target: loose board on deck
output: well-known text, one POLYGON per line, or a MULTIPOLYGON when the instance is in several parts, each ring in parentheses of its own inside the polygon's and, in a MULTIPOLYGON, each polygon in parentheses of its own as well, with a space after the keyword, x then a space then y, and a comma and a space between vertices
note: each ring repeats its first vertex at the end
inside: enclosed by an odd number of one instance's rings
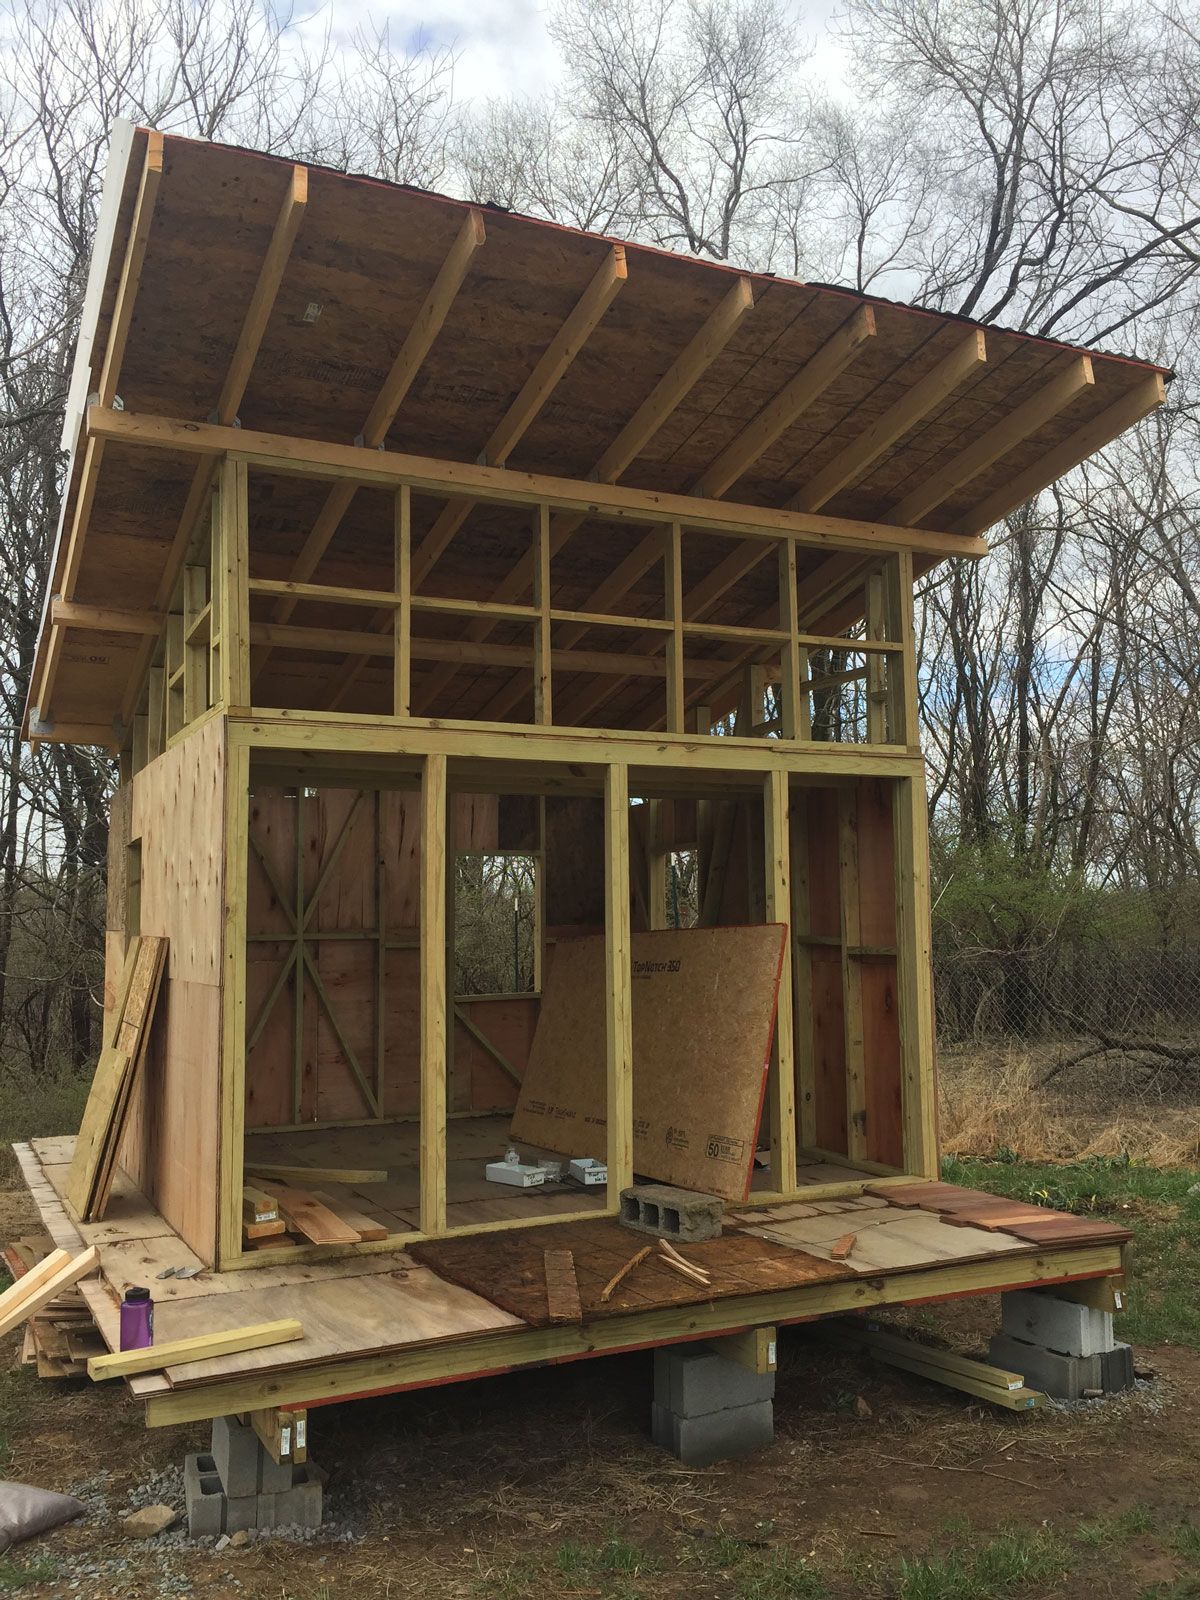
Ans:
MULTIPOLYGON (((786 929, 781 923, 758 926, 701 928, 640 933, 632 938, 632 991, 634 1166, 638 1176, 738 1201, 748 1197, 771 1047, 786 929)), ((512 1138, 571 1156, 604 1156, 607 1124, 604 939, 587 937, 558 944, 542 997, 541 1010, 512 1125, 512 1138)))

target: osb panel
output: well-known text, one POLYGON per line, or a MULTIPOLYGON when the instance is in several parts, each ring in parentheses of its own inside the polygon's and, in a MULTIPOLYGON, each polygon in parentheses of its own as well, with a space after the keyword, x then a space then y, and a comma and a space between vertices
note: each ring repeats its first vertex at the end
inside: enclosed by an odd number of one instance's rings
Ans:
MULTIPOLYGON (((635 935, 632 941, 634 1168, 641 1175, 690 1189, 742 1200, 748 1195, 766 1077, 786 930, 780 924, 758 927, 673 930, 635 935)), ((572 1156, 603 1155, 606 1135, 606 1029, 604 940, 588 938, 559 944, 542 999, 541 1013, 513 1123, 513 1136, 572 1156)))
POLYGON ((687 1256, 711 1276, 708 1284, 695 1283, 666 1266, 653 1254, 637 1266, 606 1302, 599 1297, 608 1282, 637 1251, 644 1238, 610 1220, 588 1220, 488 1236, 423 1242, 410 1246, 407 1253, 430 1267, 441 1277, 471 1290, 536 1327, 549 1324, 544 1259, 548 1249, 565 1248, 572 1251, 584 1317, 589 1320, 640 1310, 705 1303, 730 1296, 760 1293, 850 1277, 852 1269, 744 1232, 727 1231, 717 1239, 687 1246, 687 1256))

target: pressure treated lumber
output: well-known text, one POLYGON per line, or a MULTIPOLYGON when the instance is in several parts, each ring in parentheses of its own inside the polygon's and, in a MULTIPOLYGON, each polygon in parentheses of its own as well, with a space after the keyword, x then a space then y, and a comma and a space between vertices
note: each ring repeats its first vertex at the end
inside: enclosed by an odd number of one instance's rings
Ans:
POLYGON ((8 1333, 49 1304, 60 1294, 96 1269, 100 1262, 99 1251, 93 1246, 64 1262, 60 1262, 48 1276, 38 1279, 30 1286, 28 1279, 34 1275, 32 1271, 11 1287, 21 1289, 22 1293, 9 1302, 7 1309, 0 1305, 0 1336, 8 1333))
POLYGON ((247 1173, 287 1182, 292 1180, 341 1183, 349 1185, 387 1183, 389 1174, 385 1169, 295 1165, 265 1163, 255 1160, 252 1155, 247 1157, 244 1167, 247 1173))
POLYGON ((301 1339, 304 1335, 301 1323, 293 1318, 281 1320, 167 1342, 140 1349, 116 1352, 88 1360, 88 1373, 94 1382, 161 1370, 165 1368, 219 1356, 253 1350, 301 1339))
POLYGON ((280 1212, 290 1228, 302 1234, 314 1244, 325 1245, 359 1243, 359 1234, 355 1228, 344 1222, 312 1193, 290 1187, 278 1182, 264 1180, 264 1185, 277 1199, 280 1212))
POLYGON ((239 455, 253 465, 270 471, 394 488, 406 482, 418 491, 447 494, 466 493, 480 500, 519 505, 547 502, 554 509, 635 522, 672 523, 734 537, 774 539, 789 535, 805 546, 852 549, 875 553, 902 548, 942 556, 982 557, 988 550, 983 539, 925 529, 723 502, 452 461, 200 423, 186 424, 171 418, 91 409, 86 420, 90 438, 186 454, 239 455))
POLYGON ((107 1045, 101 1053, 77 1136, 66 1195, 78 1218, 97 1221, 104 1213, 131 1095, 148 1046, 149 1033, 166 958, 167 939, 135 936, 130 942, 118 990, 107 1045))
POLYGON ((0 1322, 14 1312, 71 1259, 68 1251, 60 1248, 53 1251, 41 1261, 27 1268, 0 1296, 0 1322))
POLYGON ((299 1465, 307 1460, 307 1430, 308 1414, 306 1409, 270 1407, 249 1412, 249 1422, 272 1460, 278 1465, 288 1462, 299 1465))

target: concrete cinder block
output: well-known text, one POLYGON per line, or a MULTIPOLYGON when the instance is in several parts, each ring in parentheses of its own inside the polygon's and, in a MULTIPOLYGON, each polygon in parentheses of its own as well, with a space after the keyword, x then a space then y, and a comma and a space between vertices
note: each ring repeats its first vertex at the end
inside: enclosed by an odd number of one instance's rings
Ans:
POLYGON ((259 1492, 261 1444, 253 1429, 233 1416, 223 1416, 213 1419, 212 1438, 212 1453, 224 1492, 231 1499, 255 1495, 259 1492))
POLYGON ((289 1490, 274 1497, 275 1527, 319 1528, 322 1517, 324 1474, 311 1464, 306 1463, 293 1467, 293 1485, 289 1490))
POLYGON ((718 1354, 706 1345, 687 1345, 655 1350, 655 1401, 680 1417, 691 1418, 726 1409, 772 1401, 775 1389, 775 1373, 757 1374, 740 1364, 718 1354))
POLYGON ((727 1408, 696 1417, 681 1417, 665 1407, 655 1404, 652 1408, 652 1435, 655 1443, 670 1450, 684 1465, 700 1467, 746 1455, 773 1442, 773 1405, 768 1399, 747 1405, 727 1408))
POLYGON ((1083 1357, 1099 1356, 1114 1347, 1112 1314, 1085 1304, 1057 1297, 1051 1290, 1015 1290, 1002 1294, 1002 1331, 1010 1336, 1068 1356, 1083 1357))
POLYGON ((1132 1387, 1134 1383, 1134 1365, 1132 1348, 1129 1344, 1117 1342, 1112 1350, 1103 1352, 1100 1357, 1101 1369, 1101 1386, 1106 1394, 1119 1393, 1132 1387))
POLYGON ((250 1495, 225 1497, 225 1533, 232 1533, 244 1530, 253 1530, 258 1527, 259 1495, 255 1493, 250 1495))
POLYGON ((293 1486, 293 1464, 289 1459, 277 1465, 267 1450, 261 1446, 260 1442, 259 1479, 259 1493, 265 1496, 271 1496, 286 1492, 293 1486))
POLYGON ((696 1242, 718 1237, 722 1230, 724 1204, 719 1198, 663 1185, 637 1185, 621 1191, 620 1222, 631 1229, 658 1237, 696 1242))
POLYGON ((225 1500, 212 1456, 190 1454, 185 1458, 184 1471, 185 1503, 189 1536, 195 1538, 207 1536, 218 1537, 224 1530, 225 1500))
POLYGON ((1079 1399, 1086 1389, 1102 1388, 1102 1355, 1070 1356, 1016 1338, 1006 1333, 993 1336, 989 1348, 989 1360, 993 1365, 1023 1374, 1027 1386, 1059 1399, 1079 1399))

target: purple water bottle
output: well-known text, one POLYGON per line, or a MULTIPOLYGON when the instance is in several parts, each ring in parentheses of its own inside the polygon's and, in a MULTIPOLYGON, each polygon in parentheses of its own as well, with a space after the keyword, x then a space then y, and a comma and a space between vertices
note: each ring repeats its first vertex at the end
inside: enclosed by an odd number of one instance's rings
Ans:
POLYGON ((153 1343, 153 1305, 148 1288, 132 1286, 125 1292, 120 1308, 120 1347, 121 1351, 150 1347, 153 1343))

